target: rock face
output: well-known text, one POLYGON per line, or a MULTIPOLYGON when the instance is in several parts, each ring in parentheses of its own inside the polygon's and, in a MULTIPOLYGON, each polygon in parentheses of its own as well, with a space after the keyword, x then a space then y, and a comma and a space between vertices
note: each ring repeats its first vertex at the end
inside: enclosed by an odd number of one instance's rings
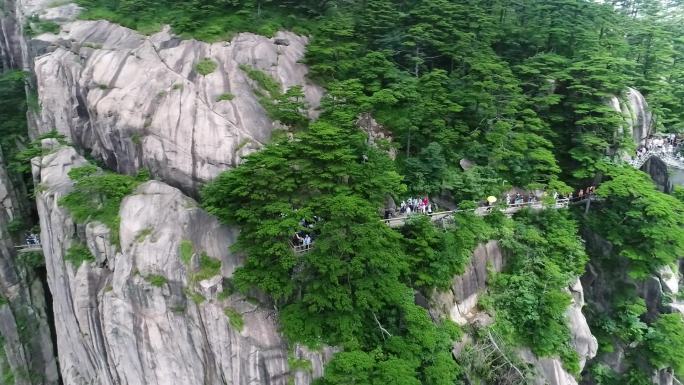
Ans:
POLYGON ((444 314, 448 314, 450 319, 460 325, 468 324, 478 316, 476 309, 477 302, 479 294, 486 289, 486 282, 488 274, 488 268, 495 272, 500 272, 504 263, 501 249, 497 241, 491 241, 485 244, 480 245, 475 249, 469 264, 466 268, 464 273, 458 276, 454 277, 450 291, 434 294, 432 302, 436 304, 436 308, 433 312, 444 314))
MULTIPOLYGON (((485 290, 488 271, 500 272, 504 267, 505 259, 498 241, 491 241, 477 247, 464 273, 453 278, 451 289, 447 292, 435 293, 432 298, 432 306, 431 313, 436 319, 445 314, 453 321, 461 325, 472 324, 481 326, 492 321, 487 315, 477 310, 477 301, 480 294, 485 290)), ((598 345, 596 338, 592 335, 586 320, 581 310, 584 305, 584 295, 582 285, 579 279, 567 288, 573 299, 571 306, 567 309, 566 314, 572 338, 571 344, 580 356, 580 367, 584 367, 587 360, 596 356, 598 345)), ((537 384, 564 385, 577 385, 576 379, 563 368, 561 361, 557 358, 538 358, 527 347, 519 350, 520 359, 530 364, 538 374, 535 380, 537 384)), ((462 346, 457 346, 455 350, 456 355, 462 346)))
POLYGON ((10 235, 8 227, 11 220, 22 218, 26 213, 8 173, 0 150, 0 382, 14 378, 15 385, 32 384, 32 378, 43 384, 59 384, 59 379, 50 330, 44 288, 38 273, 40 266, 36 266, 34 262, 28 263, 27 255, 19 256, 14 247, 15 238, 10 235))
POLYGON ((186 191, 196 191, 197 183, 212 179, 221 171, 237 165, 244 156, 254 151, 267 141, 276 125, 269 119, 253 91, 257 86, 239 66, 246 65, 269 74, 285 88, 301 84, 313 116, 323 91, 306 80, 307 67, 299 63, 304 54, 307 39, 288 32, 280 32, 272 39, 248 33, 237 34, 231 41, 209 44, 193 40, 182 40, 172 35, 168 29, 148 37, 126 28, 104 21, 77 21, 64 24, 59 35, 43 34, 33 39, 32 44, 36 48, 35 73, 42 111, 39 124, 41 132, 56 129, 106 163, 108 167, 123 173, 132 173, 146 166, 154 176, 186 191), (217 68, 204 76, 198 72, 197 64, 204 60, 211 60, 217 68), (288 40, 289 46, 275 44, 276 39, 288 40))
MULTIPOLYGON (((177 189, 157 181, 150 181, 140 186, 134 194, 126 198, 121 205, 120 244, 111 244, 111 230, 96 222, 83 226, 75 224, 67 211, 58 205, 59 199, 71 190, 72 184, 67 175, 70 169, 84 164, 85 160, 71 147, 63 147, 42 158, 34 160, 34 179, 44 188, 37 198, 49 284, 53 294, 60 366, 64 384, 157 384, 162 385, 213 384, 286 384, 291 376, 298 385, 310 384, 312 375, 291 373, 288 368, 288 350, 278 331, 274 312, 236 294, 219 296, 242 258, 227 250, 236 237, 236 232, 221 225, 177 189), (191 266, 198 267, 201 253, 222 261, 221 274, 198 282, 193 277, 191 266), (96 260, 77 267, 64 258, 71 245, 85 244, 96 260), (180 252, 181 244, 192 245, 192 253, 180 252), (152 275, 165 277, 154 286, 150 279, 152 275)), ((307 352, 296 355, 312 362, 312 373, 319 375, 330 353, 307 352)), ((54 142, 46 140, 44 146, 55 146, 54 142)))
POLYGON ((653 126, 652 114, 645 98, 639 91, 630 87, 625 92, 624 98, 620 98, 616 96, 610 99, 610 104, 613 109, 621 114, 625 120, 625 125, 622 129, 627 133, 631 135, 635 143, 639 143, 651 134, 654 127, 653 126))

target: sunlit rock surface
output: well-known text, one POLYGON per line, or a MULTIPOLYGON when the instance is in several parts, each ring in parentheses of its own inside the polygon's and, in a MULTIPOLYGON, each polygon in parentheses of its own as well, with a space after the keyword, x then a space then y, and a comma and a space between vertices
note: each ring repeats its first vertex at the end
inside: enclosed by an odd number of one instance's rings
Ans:
POLYGON ((60 35, 42 34, 31 42, 36 47, 35 71, 41 107, 40 131, 56 129, 64 134, 75 144, 91 151, 111 168, 123 173, 132 173, 145 166, 155 176, 186 191, 196 191, 198 183, 210 180, 221 171, 236 166, 244 156, 256 150, 269 140, 275 126, 261 106, 253 90, 257 86, 239 66, 246 65, 260 70, 276 79, 284 89, 297 85, 302 86, 313 117, 323 91, 306 80, 307 67, 299 62, 304 56, 307 38, 280 31, 273 39, 248 33, 237 34, 231 41, 210 44, 193 40, 182 40, 172 35, 168 29, 147 37, 127 28, 105 21, 78 21, 63 24, 60 35), (197 63, 207 58, 217 65, 216 70, 205 76, 197 72, 197 63), (289 45, 275 45, 275 39, 287 40, 289 45))
MULTIPOLYGON (((218 298, 224 283, 222 277, 229 278, 243 258, 228 251, 237 234, 200 209, 195 202, 173 187, 158 181, 146 182, 121 204, 120 244, 111 244, 111 230, 93 221, 85 226, 75 224, 68 212, 58 205, 58 200, 71 190, 72 184, 67 175, 68 170, 86 163, 71 147, 62 147, 34 161, 34 178, 42 187, 37 199, 49 284, 53 293, 60 368, 65 384, 157 384, 162 385, 212 384, 264 384, 285 385, 291 377, 297 385, 309 384, 314 376, 322 374, 322 366, 332 353, 297 352, 296 356, 312 361, 312 374, 291 373, 288 367, 288 348, 278 332, 276 313, 239 294, 218 298), (198 282, 193 281, 188 265, 196 266, 201 252, 222 261, 221 275, 198 282), (96 260, 77 267, 63 259, 69 248, 77 242, 86 245, 96 260), (187 265, 182 259, 179 250, 182 241, 192 242, 193 254, 187 265), (225 312, 239 313, 244 323, 242 327, 233 326, 225 312), (150 275, 164 276, 166 282, 159 286, 150 284, 150 275)), ((54 146, 55 142, 48 140, 43 145, 54 146)))

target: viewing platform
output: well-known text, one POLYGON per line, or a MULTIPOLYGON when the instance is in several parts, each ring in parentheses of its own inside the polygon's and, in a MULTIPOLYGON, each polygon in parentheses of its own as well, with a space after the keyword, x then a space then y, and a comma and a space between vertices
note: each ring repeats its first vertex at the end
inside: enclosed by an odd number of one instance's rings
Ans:
POLYGON ((305 245, 295 245, 291 242, 290 245, 293 250, 295 254, 300 254, 305 253, 311 250, 314 246, 314 242, 309 243, 311 244, 305 245))
POLYGON ((660 149, 652 149, 628 161, 630 165, 637 169, 641 169, 641 168, 649 159, 654 157, 659 159, 668 166, 671 167, 684 170, 684 161, 676 156, 674 152, 668 152, 664 150, 660 149))

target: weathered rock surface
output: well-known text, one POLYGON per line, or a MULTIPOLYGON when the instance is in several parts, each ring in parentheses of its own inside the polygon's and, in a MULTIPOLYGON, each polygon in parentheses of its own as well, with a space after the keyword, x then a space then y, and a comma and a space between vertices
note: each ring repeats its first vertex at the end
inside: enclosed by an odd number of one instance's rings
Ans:
POLYGON ((652 115, 645 97, 637 90, 631 87, 626 90, 623 98, 615 96, 610 99, 610 106, 624 117, 626 125, 622 127, 623 132, 631 135, 635 143, 639 143, 651 134, 654 129, 652 115))
POLYGON ((450 291, 435 293, 432 299, 434 305, 433 314, 448 314, 450 319, 460 325, 464 325, 475 319, 478 314, 476 307, 479 294, 486 289, 486 282, 489 268, 495 272, 500 272, 504 263, 502 252, 497 241, 491 241, 485 244, 480 245, 474 250, 473 255, 463 274, 454 277, 450 291))
MULTIPOLYGON (((195 384, 266 384, 285 385, 292 376, 298 385, 308 384, 313 376, 290 373, 288 367, 288 350, 278 331, 275 314, 237 294, 219 298, 218 294, 224 290, 222 277, 229 278, 242 259, 227 249, 237 236, 235 232, 221 225, 177 189, 157 181, 146 182, 121 204, 120 245, 110 244, 111 232, 103 224, 91 223, 84 227, 74 223, 68 212, 56 203, 73 187, 66 173, 86 161, 70 147, 64 147, 34 162, 34 179, 44 187, 37 199, 49 284, 53 292, 59 356, 64 384, 180 385, 195 384), (200 252, 222 261, 221 275, 198 282, 193 279, 189 265, 197 265, 200 252), (95 257, 95 261, 76 266, 64 259, 66 251, 76 243, 84 243, 95 257), (187 265, 181 258, 179 249, 182 241, 190 241, 195 250, 187 265), (232 326, 224 309, 240 314, 245 323, 243 328, 232 326), (151 275, 165 276, 165 282, 158 287, 148 282, 151 275)), ((321 355, 312 351, 297 355, 312 362, 312 375, 319 375, 331 352, 321 355)), ((45 141, 44 145, 53 146, 55 142, 45 141)))
POLYGON ((14 247, 16 239, 10 235, 8 227, 10 221, 20 219, 27 220, 25 206, 19 197, 20 191, 15 185, 7 172, 7 168, 0 150, 0 381, 11 374, 16 385, 32 384, 31 378, 43 384, 58 384, 59 379, 53 345, 48 324, 48 319, 44 288, 35 266, 21 261, 14 247))
POLYGON ((102 158, 108 167, 123 173, 133 173, 143 167, 149 168, 153 175, 186 191, 195 191, 197 183, 212 179, 221 171, 237 165, 244 156, 254 151, 267 141, 276 125, 269 119, 253 91, 255 85, 241 69, 239 65, 247 65, 271 75, 285 88, 302 85, 313 116, 323 91, 306 80, 307 68, 301 63, 308 39, 288 32, 279 32, 274 39, 286 39, 290 45, 276 45, 275 40, 248 33, 237 34, 231 41, 210 44, 193 40, 182 40, 172 35, 168 29, 148 37, 121 26, 104 21, 77 21, 63 24, 60 35, 43 34, 31 41, 38 51, 35 61, 35 74, 42 108, 40 131, 57 129, 80 147, 91 150, 94 156, 102 158), (202 59, 210 59, 218 66, 215 71, 203 77, 195 68, 202 59), (231 100, 219 100, 220 95, 232 94, 231 100))

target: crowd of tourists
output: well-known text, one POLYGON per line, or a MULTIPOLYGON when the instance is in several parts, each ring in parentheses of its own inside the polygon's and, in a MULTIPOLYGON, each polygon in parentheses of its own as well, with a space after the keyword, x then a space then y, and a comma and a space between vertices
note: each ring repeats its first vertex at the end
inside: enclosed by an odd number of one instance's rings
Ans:
POLYGON ((672 133, 665 136, 649 137, 645 139, 643 144, 637 147, 635 157, 632 161, 637 161, 644 157, 649 156, 648 153, 660 153, 672 156, 680 161, 684 160, 681 154, 678 150, 683 142, 676 134, 672 133))
POLYGON ((299 223, 301 230, 295 232, 293 236, 291 241, 293 246, 305 247, 306 248, 310 247, 313 243, 316 235, 314 230, 316 223, 320 222, 320 217, 314 216, 313 220, 309 221, 306 219, 301 219, 299 223))
MULTIPOLYGON (((415 198, 411 197, 401 202, 398 214, 395 210, 385 209, 384 219, 390 219, 394 217, 403 217, 415 214, 431 214, 437 211, 437 205, 430 201, 427 196, 422 198, 415 198)), ((502 198, 507 207, 517 207, 537 204, 544 200, 548 196, 549 192, 519 192, 509 192, 502 198)), ((581 201, 591 197, 595 194, 596 187, 592 185, 586 188, 580 189, 568 194, 561 194, 555 191, 551 193, 553 199, 556 203, 581 201)), ((478 203, 478 207, 495 207, 498 200, 493 197, 489 198, 478 203)))
POLYGON ((430 214, 433 212, 433 205, 427 196, 421 198, 416 198, 410 197, 400 203, 400 212, 403 216, 404 214, 409 215, 413 213, 430 214))
POLYGON ((29 246, 41 245, 40 244, 40 238, 38 234, 32 233, 27 233, 25 236, 25 244, 29 246))

